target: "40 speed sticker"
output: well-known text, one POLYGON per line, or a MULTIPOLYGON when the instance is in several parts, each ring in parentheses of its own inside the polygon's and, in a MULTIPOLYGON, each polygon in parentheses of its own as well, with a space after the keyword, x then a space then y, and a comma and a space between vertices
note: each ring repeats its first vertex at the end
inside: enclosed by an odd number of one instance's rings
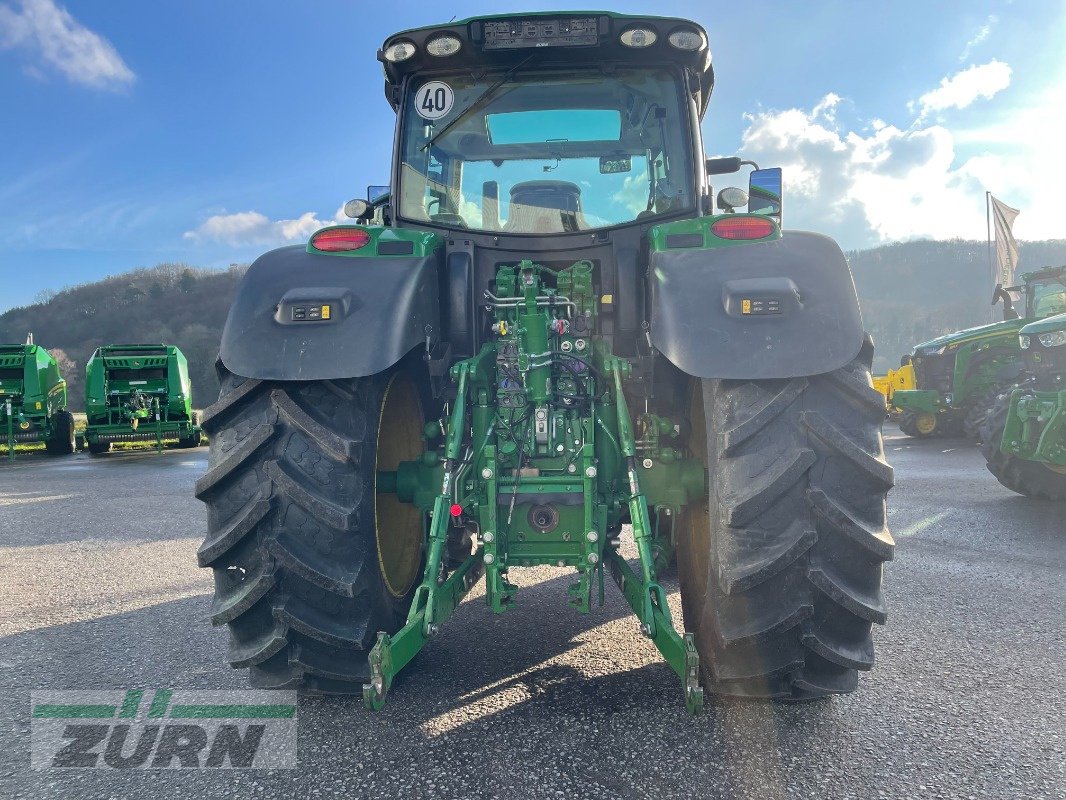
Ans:
POLYGON ((440 119, 451 111, 454 103, 454 94, 452 88, 446 83, 439 81, 432 81, 423 85, 415 94, 415 110, 422 117, 429 120, 440 119))

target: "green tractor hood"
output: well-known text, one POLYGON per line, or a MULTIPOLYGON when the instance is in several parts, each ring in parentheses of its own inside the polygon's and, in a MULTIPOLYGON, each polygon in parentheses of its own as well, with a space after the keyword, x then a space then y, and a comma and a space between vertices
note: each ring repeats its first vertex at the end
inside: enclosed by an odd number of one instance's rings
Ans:
POLYGON ((1066 314, 1060 314, 1054 316, 1032 322, 1026 325, 1020 329, 1019 334, 1033 336, 1062 330, 1066 330, 1066 314))
POLYGON ((975 327, 947 334, 929 341, 916 345, 914 349, 914 354, 935 354, 945 348, 959 345, 980 339, 1014 335, 1018 333, 1024 323, 1023 319, 1013 319, 975 327))

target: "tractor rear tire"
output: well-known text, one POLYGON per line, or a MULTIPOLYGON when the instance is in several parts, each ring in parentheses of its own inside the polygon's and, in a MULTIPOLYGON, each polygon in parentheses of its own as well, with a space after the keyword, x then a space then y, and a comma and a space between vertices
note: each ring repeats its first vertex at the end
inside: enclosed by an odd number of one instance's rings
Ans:
POLYGON ((916 438, 929 438, 939 434, 939 420, 934 416, 911 410, 906 410, 900 413, 898 424, 901 430, 905 435, 916 438), (929 430, 920 429, 919 420, 924 416, 932 416, 935 422, 933 428, 929 430))
POLYGON ((87 448, 90 455, 101 455, 109 453, 112 451, 112 442, 97 442, 92 442, 88 443, 87 448))
POLYGON ((885 622, 882 582, 882 564, 893 557, 894 542, 886 524, 886 495, 893 484, 893 469, 885 462, 882 439, 883 401, 869 377, 873 345, 868 337, 857 359, 833 373, 782 380, 696 380, 690 405, 691 452, 705 455, 708 478, 707 503, 688 507, 679 537, 678 562, 685 629, 694 634, 706 688, 724 695, 802 700, 853 691, 857 685, 857 670, 869 670, 874 662, 871 624, 885 622))
POLYGON ((52 437, 46 441, 46 452, 50 455, 70 455, 76 451, 75 422, 73 415, 69 411, 61 410, 56 413, 54 420, 54 429, 52 437))
POLYGON ((1002 451, 1001 444, 1010 408, 1012 393, 1008 392, 1000 395, 986 416, 981 429, 981 450, 986 459, 987 468, 1003 486, 1017 493, 1031 498, 1061 502, 1066 501, 1066 472, 1040 462, 1022 459, 1002 451))
POLYGON ((422 455, 423 397, 411 374, 397 369, 367 378, 324 381, 280 382, 246 379, 229 372, 219 363, 220 399, 204 412, 203 426, 209 435, 209 468, 196 485, 196 495, 208 508, 208 536, 198 552, 199 565, 213 569, 215 586, 211 615, 214 625, 228 625, 230 637, 227 659, 234 668, 248 668, 253 688, 292 688, 327 694, 359 693, 369 677, 368 654, 380 631, 394 633, 404 624, 415 586, 421 581, 424 555, 423 517, 414 507, 375 491, 377 471, 422 455))

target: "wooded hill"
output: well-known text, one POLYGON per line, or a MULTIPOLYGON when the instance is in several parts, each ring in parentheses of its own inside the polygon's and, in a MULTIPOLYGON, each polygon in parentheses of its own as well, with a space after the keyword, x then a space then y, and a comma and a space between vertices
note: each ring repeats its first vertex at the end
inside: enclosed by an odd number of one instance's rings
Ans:
MULTIPOLYGON (((221 332, 237 284, 245 269, 240 265, 222 271, 200 269, 180 264, 165 264, 109 277, 105 280, 41 294, 37 303, 0 314, 0 342, 22 342, 31 331, 37 343, 49 349, 60 360, 73 410, 84 408, 84 364, 99 345, 123 343, 164 343, 178 345, 188 359, 196 407, 207 407, 219 391, 214 369, 221 332)), ((846 253, 856 280, 865 324, 877 344, 875 372, 898 365, 900 355, 909 352, 913 345, 945 333, 991 321, 988 256, 985 242, 953 240, 908 242, 846 253)), ((1066 240, 1021 243, 1019 273, 1066 263, 1066 240)), ((997 306, 996 319, 1002 318, 997 306)))
POLYGON ((56 357, 67 384, 69 406, 75 410, 84 410, 84 366, 95 349, 102 345, 128 343, 164 343, 178 346, 188 359, 194 406, 203 409, 217 398, 218 385, 214 369, 222 329, 238 282, 245 268, 237 265, 227 270, 203 270, 180 264, 164 264, 148 269, 141 269, 40 296, 41 302, 0 313, 0 343, 24 342, 28 333, 32 332, 36 343, 45 347, 56 357))
MULTIPOLYGON (((846 253, 855 278, 866 328, 872 335, 876 344, 875 372, 899 365, 899 358, 916 344, 950 332, 992 322, 990 269, 986 241, 919 241, 895 244, 846 253)), ((1066 239, 1019 243, 1018 282, 1022 274, 1049 266, 1066 265, 1066 239)), ((995 320, 1002 320, 1002 305, 994 308, 995 320)))

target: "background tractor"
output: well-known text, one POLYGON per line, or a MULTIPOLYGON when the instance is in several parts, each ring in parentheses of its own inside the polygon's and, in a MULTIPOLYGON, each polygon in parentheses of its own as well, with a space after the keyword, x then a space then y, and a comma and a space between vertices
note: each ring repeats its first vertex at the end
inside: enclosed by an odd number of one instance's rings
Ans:
POLYGON ((1027 324, 1021 329, 1019 339, 1028 367, 1029 379, 1009 392, 1001 394, 984 420, 982 434, 982 449, 989 471, 1007 488, 1027 496, 1042 499, 1066 501, 1066 313, 1027 324))
POLYGON ((72 414, 67 410, 66 382, 62 377, 55 358, 45 348, 32 344, 32 338, 28 344, 0 344, 0 433, 4 438, 8 457, 13 458, 16 443, 44 442, 48 455, 71 455, 75 448, 75 422, 72 414))
POLYGON ((160 344, 129 344, 99 347, 86 363, 86 411, 87 425, 83 435, 85 444, 92 455, 108 453, 115 442, 150 441, 161 451, 164 439, 177 438, 179 447, 195 447, 201 444, 202 431, 192 407, 192 395, 186 359, 177 347, 160 344))
MULTIPOLYGON (((699 126, 715 82, 705 32, 691 21, 589 12, 556 12, 465 20, 396 34, 379 51, 397 130, 390 188, 345 206, 354 223, 321 229, 307 243, 265 253, 247 271, 225 324, 219 364, 221 396, 203 417, 211 442, 209 469, 196 486, 208 509, 208 534, 198 558, 215 576, 214 622, 230 627, 229 662, 249 669, 253 686, 361 693, 368 707, 381 709, 393 680, 453 613, 482 574, 491 610, 504 613, 522 600, 512 575, 524 566, 551 565, 575 571, 564 601, 581 614, 603 601, 606 572, 679 679, 688 710, 701 708, 704 689, 748 697, 810 698, 852 690, 873 661, 871 626, 885 621, 881 567, 894 551, 884 501, 894 479, 882 447, 883 398, 871 386, 872 343, 863 331, 853 280, 839 246, 821 235, 781 230, 781 170, 752 171, 748 189, 723 188, 716 205, 707 175, 739 171, 740 158, 706 159, 699 126), (675 628, 659 574, 676 558, 685 630, 675 628)), ((512 646, 502 641, 472 644, 473 649, 512 646)))
POLYGON ((1025 361, 1018 345, 1018 332, 1029 322, 1066 311, 1066 267, 1052 267, 1022 275, 1023 285, 997 292, 997 298, 1005 299, 1004 321, 952 333, 916 346, 911 355, 917 388, 909 391, 894 391, 892 405, 901 412, 899 421, 901 430, 909 436, 956 435, 978 436, 985 415, 1000 395, 1021 378, 1025 370, 1025 361), (1021 292, 1024 299, 1024 317, 1019 318, 1011 305, 1008 291, 1021 292))

